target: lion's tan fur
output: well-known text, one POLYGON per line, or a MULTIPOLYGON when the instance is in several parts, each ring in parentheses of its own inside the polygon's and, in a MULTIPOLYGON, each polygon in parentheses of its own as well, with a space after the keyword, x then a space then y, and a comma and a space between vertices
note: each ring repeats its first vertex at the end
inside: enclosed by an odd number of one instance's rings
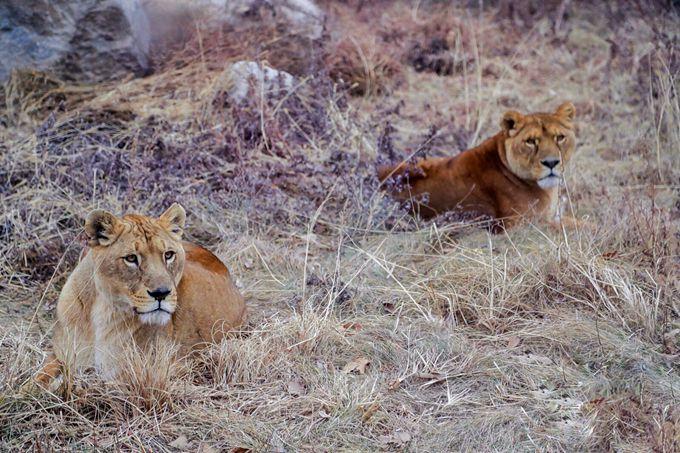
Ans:
POLYGON ((403 163, 378 169, 378 176, 383 182, 394 175, 406 180, 393 191, 393 196, 400 201, 413 200, 415 210, 426 219, 447 211, 459 211, 477 214, 495 219, 492 225, 497 232, 512 225, 523 219, 542 219, 553 221, 556 214, 558 189, 558 183, 574 152, 576 139, 573 122, 575 109, 572 103, 566 102, 559 106, 554 113, 533 113, 524 115, 515 111, 507 111, 501 119, 501 131, 478 146, 451 157, 424 159, 414 164, 403 163), (557 162, 553 168, 546 166, 550 162, 557 162))
POLYGON ((229 331, 241 325, 245 317, 245 304, 223 263, 209 251, 199 246, 181 240, 185 211, 177 204, 157 219, 138 215, 129 215, 119 218, 101 211, 91 214, 86 225, 90 246, 68 279, 61 292, 58 303, 53 358, 45 367, 37 381, 46 383, 60 372, 62 365, 78 368, 93 366, 106 378, 116 375, 125 348, 132 345, 143 348, 159 339, 168 339, 177 343, 181 352, 186 353, 209 342, 218 341, 229 331), (168 288, 170 292, 162 301, 151 298, 149 293, 158 287, 168 288), (139 257, 139 264, 135 265, 124 261, 131 253, 139 257), (169 251, 176 254, 167 261, 164 254, 169 251))

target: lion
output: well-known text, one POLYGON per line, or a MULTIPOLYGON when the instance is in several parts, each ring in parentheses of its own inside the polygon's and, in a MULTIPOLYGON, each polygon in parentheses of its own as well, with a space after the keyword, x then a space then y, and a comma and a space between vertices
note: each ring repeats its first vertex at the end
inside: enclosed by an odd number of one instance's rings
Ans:
POLYGON ((65 364, 79 368, 94 367, 103 378, 112 379, 117 375, 124 349, 133 344, 144 349, 159 339, 167 339, 179 346, 179 351, 187 353, 211 342, 218 342, 231 330, 238 328, 245 320, 246 309, 244 299, 237 289, 226 266, 213 254, 203 247, 182 240, 186 216, 184 208, 175 202, 158 219, 130 213, 121 218, 99 209, 90 213, 84 225, 89 245, 81 254, 81 259, 61 290, 56 310, 57 319, 51 359, 35 379, 43 388, 61 373, 65 364))
POLYGON ((378 176, 383 186, 391 179, 392 194, 399 202, 411 201, 414 211, 427 220, 448 211, 455 211, 492 219, 489 225, 493 232, 499 232, 524 220, 545 219, 553 225, 560 221, 570 226, 574 221, 568 218, 557 219, 558 186, 563 177, 564 170, 574 153, 576 139, 574 127, 575 106, 570 102, 565 102, 553 113, 533 113, 524 115, 514 110, 508 111, 501 117, 501 131, 474 148, 465 151, 453 157, 427 158, 413 164, 403 162, 397 165, 385 166, 378 169, 378 176))

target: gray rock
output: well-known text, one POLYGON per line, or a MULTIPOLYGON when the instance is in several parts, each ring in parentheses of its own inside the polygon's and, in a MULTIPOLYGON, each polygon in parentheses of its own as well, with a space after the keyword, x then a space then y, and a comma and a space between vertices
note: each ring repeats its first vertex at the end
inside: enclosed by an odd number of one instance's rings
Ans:
POLYGON ((316 39, 320 38, 323 32, 325 16, 321 9, 311 0, 286 0, 280 2, 280 8, 282 12, 298 32, 307 36, 312 39, 316 39))
POLYGON ((224 19, 228 22, 236 24, 251 20, 262 20, 263 13, 270 13, 277 22, 284 23, 291 34, 303 36, 313 39, 317 39, 321 37, 324 27, 325 15, 313 0, 194 0, 211 6, 221 11, 224 19))
POLYGON ((294 77, 290 74, 286 72, 267 67, 259 63, 251 61, 240 61, 233 64, 230 69, 229 74, 231 81, 231 86, 228 92, 230 97, 238 103, 244 100, 249 94, 251 85, 256 96, 273 94, 281 92, 289 92, 293 89, 294 81, 294 77))
POLYGON ((95 81, 115 79, 127 73, 142 75, 149 70, 149 25, 147 17, 138 0, 0 0, 0 81, 6 80, 12 68, 31 68, 53 71, 66 80, 95 81))

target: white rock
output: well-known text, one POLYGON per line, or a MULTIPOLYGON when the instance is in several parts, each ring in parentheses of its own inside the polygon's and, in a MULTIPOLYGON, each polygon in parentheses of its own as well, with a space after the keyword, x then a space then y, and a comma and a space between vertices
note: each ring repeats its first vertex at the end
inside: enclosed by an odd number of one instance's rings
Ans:
POLYGON ((263 65, 263 64, 251 61, 240 61, 232 64, 230 70, 230 74, 232 85, 228 92, 230 97, 237 102, 243 101, 248 95, 251 83, 253 87, 253 91, 256 96, 274 94, 281 91, 290 92, 293 87, 295 79, 292 75, 284 71, 280 71, 263 65))
MULTIPOLYGON (((322 10, 311 0, 221 0, 225 13, 227 20, 233 23, 242 21, 247 17, 253 17, 257 18, 260 8, 268 9, 273 12, 276 17, 283 17, 291 27, 287 30, 293 34, 306 36, 312 39, 319 39, 323 31, 325 16, 322 10)), ((208 0, 213 4, 219 4, 220 0, 208 0)))
POLYGON ((151 20, 156 35, 164 36, 176 31, 177 27, 188 17, 194 17, 204 23, 212 24, 227 23, 235 25, 239 25, 245 22, 262 22, 273 19, 277 22, 285 25, 287 31, 294 35, 305 36, 311 39, 319 39, 323 32, 325 13, 311 0, 142 0, 142 4, 151 20))
POLYGON ((325 16, 321 9, 311 0, 288 0, 279 2, 281 10, 291 23, 297 27, 298 31, 313 39, 317 39, 321 37, 323 30, 325 16))

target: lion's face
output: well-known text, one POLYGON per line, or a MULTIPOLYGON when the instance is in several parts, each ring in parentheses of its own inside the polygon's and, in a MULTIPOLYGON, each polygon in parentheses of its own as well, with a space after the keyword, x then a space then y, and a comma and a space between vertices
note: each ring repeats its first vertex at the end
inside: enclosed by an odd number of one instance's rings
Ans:
POLYGON ((94 279, 98 292, 106 294, 116 309, 132 311, 142 323, 162 325, 168 323, 177 307, 177 287, 182 275, 185 259, 185 254, 181 241, 182 231, 185 220, 185 211, 180 205, 174 204, 157 219, 139 215, 129 215, 119 218, 110 213, 98 210, 91 213, 86 221, 85 230, 89 237, 96 269, 94 279))
POLYGON ((539 113, 524 115, 514 111, 505 112, 501 124, 506 133, 505 146, 507 163, 511 171, 524 180, 536 182, 540 187, 545 189, 557 186, 561 180, 565 166, 572 157, 575 146, 575 135, 573 125, 575 109, 572 103, 568 102, 561 105, 553 114, 539 113))

